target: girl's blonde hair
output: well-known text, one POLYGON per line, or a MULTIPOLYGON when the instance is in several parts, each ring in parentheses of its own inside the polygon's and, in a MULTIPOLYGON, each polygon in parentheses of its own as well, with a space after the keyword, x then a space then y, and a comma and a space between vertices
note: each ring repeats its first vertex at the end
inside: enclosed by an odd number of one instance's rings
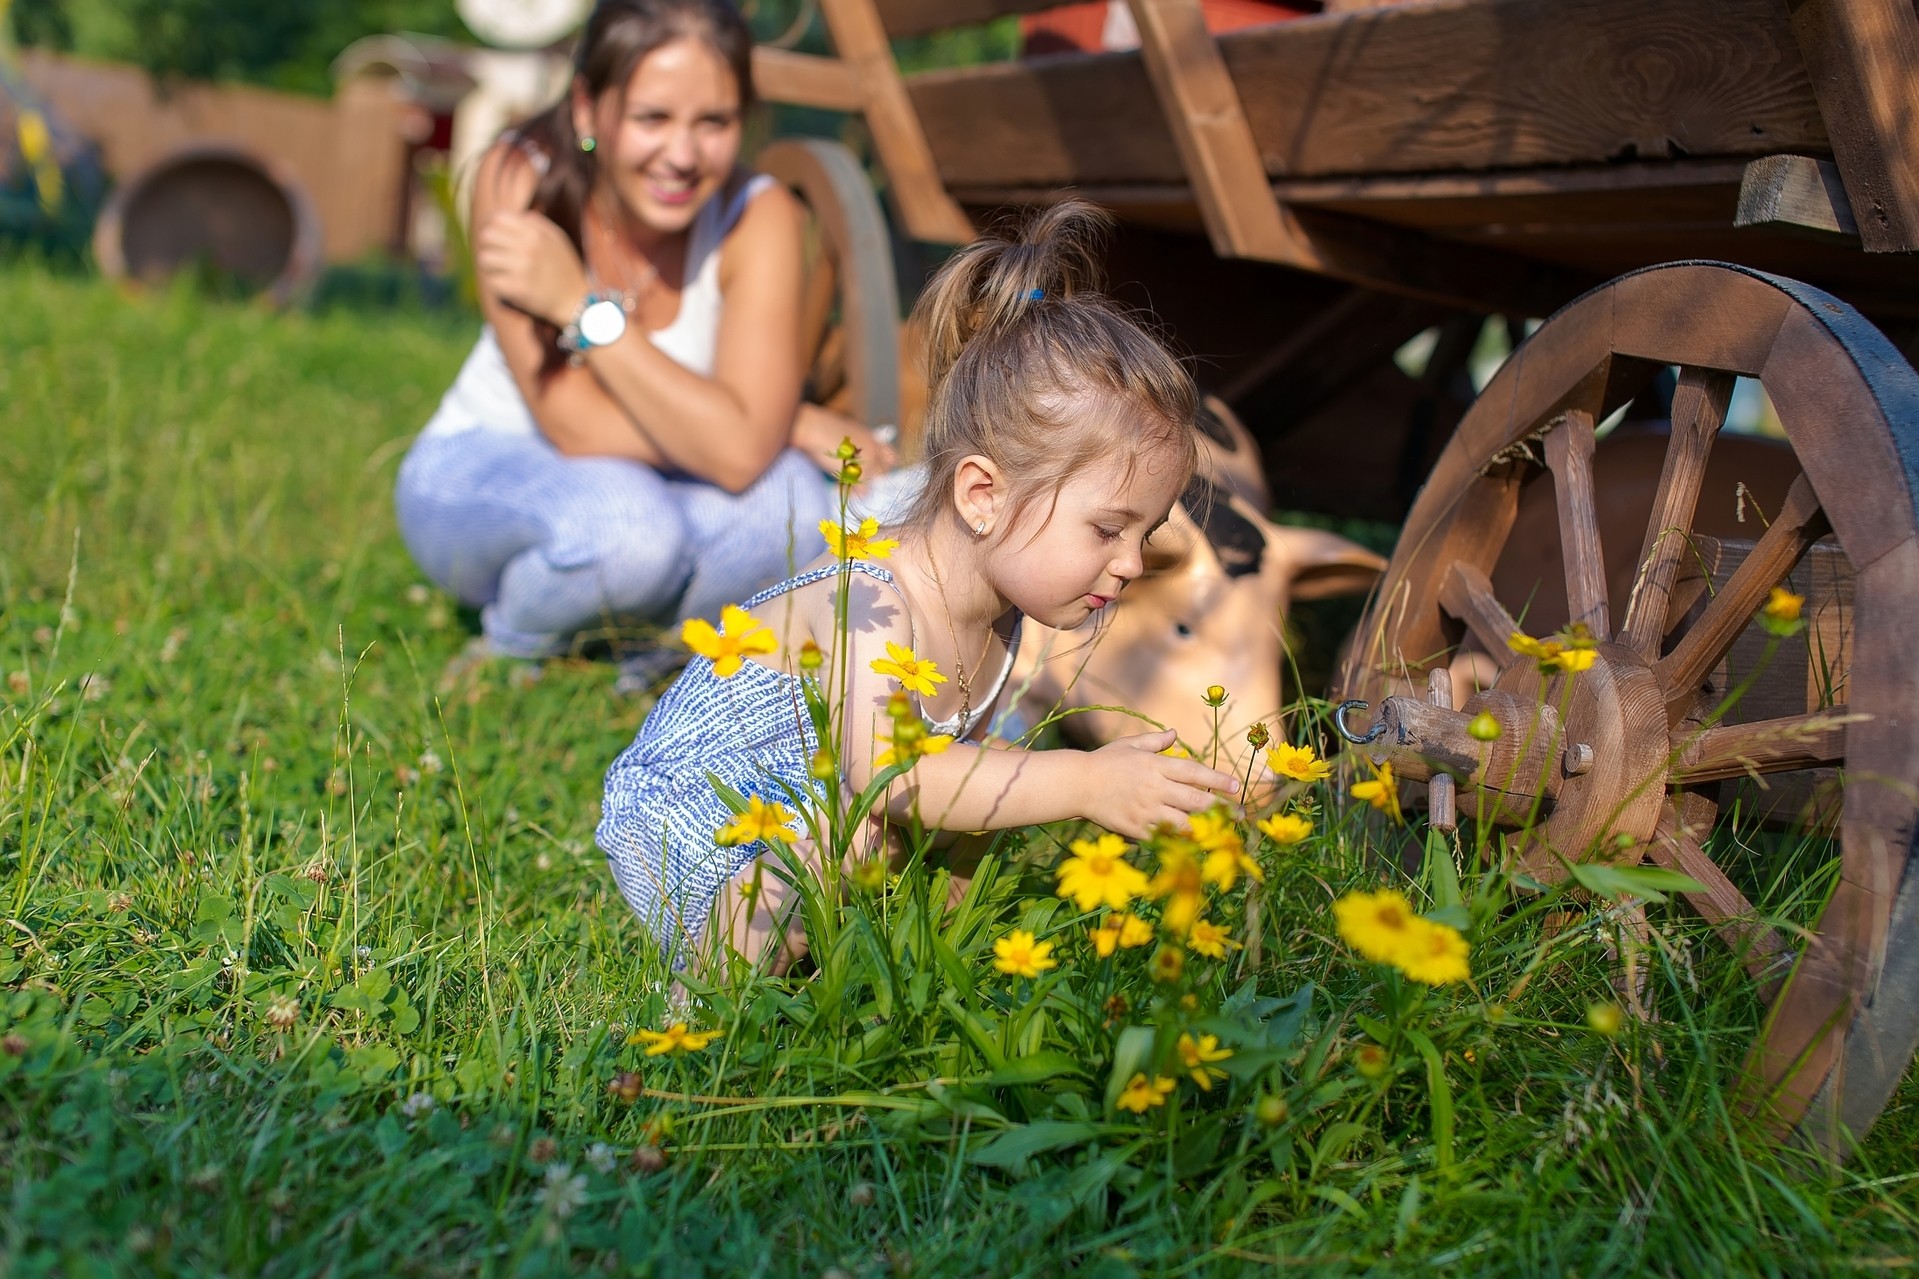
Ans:
POLYGON ((929 389, 924 436, 927 483, 907 519, 925 528, 951 507, 953 479, 961 459, 976 453, 995 461, 1011 484, 1013 520, 1042 495, 1055 494, 1071 475, 1097 459, 1168 449, 1187 478, 1195 467, 1197 394, 1191 378, 1179 361, 1131 315, 1101 293, 1098 253, 1112 219, 1090 203, 1073 198, 1032 214, 1012 238, 987 235, 961 248, 936 274, 915 306, 914 319, 925 340, 924 360, 929 389))

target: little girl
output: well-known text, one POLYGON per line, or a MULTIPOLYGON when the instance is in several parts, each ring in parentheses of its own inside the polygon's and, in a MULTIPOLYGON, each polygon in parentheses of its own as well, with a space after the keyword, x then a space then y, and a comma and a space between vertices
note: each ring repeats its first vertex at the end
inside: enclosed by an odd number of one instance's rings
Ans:
MULTIPOLYGON (((1106 219, 1090 205, 1069 201, 1036 215, 1016 241, 983 237, 958 252, 929 284, 915 312, 927 342, 926 487, 902 524, 851 545, 849 577, 834 556, 744 602, 767 662, 694 658, 608 773, 599 839, 622 891, 676 965, 706 936, 706 955, 722 958, 727 946, 760 963, 798 896, 782 878, 755 865, 774 853, 765 840, 722 848, 714 836, 733 814, 715 793, 709 773, 745 796, 787 804, 809 789, 809 766, 820 746, 802 701, 799 663, 812 645, 823 651, 829 689, 845 703, 845 737, 834 754, 853 793, 866 786, 898 735, 888 703, 908 687, 929 738, 955 738, 952 748, 920 756, 875 812, 881 823, 918 819, 939 832, 981 832, 1082 817, 1135 840, 1162 823, 1178 824, 1239 788, 1235 778, 1189 759, 1165 756, 1172 732, 1141 733, 1093 751, 1023 751, 987 737, 1015 658, 1023 617, 1066 631, 1093 622, 1142 568, 1143 545, 1183 491, 1195 466, 1195 389, 1182 366, 1132 319, 1096 291, 1096 242, 1106 219), (845 660, 837 647, 836 594, 847 581, 845 660)), ((749 623, 735 613, 724 631, 737 641, 749 623)), ((792 845, 801 860, 819 860, 809 840, 792 845)))

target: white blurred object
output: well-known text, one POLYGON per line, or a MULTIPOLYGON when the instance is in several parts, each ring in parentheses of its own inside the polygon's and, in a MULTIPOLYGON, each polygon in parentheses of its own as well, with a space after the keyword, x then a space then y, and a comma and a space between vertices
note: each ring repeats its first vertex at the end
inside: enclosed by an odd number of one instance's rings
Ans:
POLYGON ((886 473, 864 483, 848 499, 848 516, 855 524, 867 518, 873 518, 883 527, 897 524, 906 517, 924 487, 926 472, 925 463, 915 463, 886 473))
POLYGON ((456 0, 455 7, 464 24, 479 38, 498 48, 529 50, 547 47, 569 35, 583 22, 590 8, 590 0, 456 0))

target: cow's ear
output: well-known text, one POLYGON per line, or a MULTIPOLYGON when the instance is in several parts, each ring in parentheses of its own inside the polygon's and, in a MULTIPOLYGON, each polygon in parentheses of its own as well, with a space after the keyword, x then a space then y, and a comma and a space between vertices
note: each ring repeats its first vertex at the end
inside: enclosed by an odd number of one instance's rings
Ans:
POLYGON ((1291 575, 1290 597, 1295 600, 1313 600, 1365 593, 1372 589, 1388 564, 1382 556, 1340 535, 1323 530, 1280 526, 1269 528, 1267 559, 1278 571, 1291 575))

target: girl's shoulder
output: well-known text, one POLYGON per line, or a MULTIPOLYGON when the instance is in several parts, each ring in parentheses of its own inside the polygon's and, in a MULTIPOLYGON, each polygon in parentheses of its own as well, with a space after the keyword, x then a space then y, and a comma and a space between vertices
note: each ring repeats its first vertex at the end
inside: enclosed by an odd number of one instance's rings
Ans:
POLYGON ((859 661, 869 648, 878 656, 884 656, 886 642, 910 646, 912 635, 911 617, 905 594, 893 575, 881 566, 857 560, 846 574, 840 573, 841 562, 829 552, 786 581, 763 595, 749 611, 770 628, 782 649, 797 660, 800 649, 809 641, 828 653, 835 648, 840 620, 839 598, 843 583, 846 595, 845 618, 854 657, 859 661))

